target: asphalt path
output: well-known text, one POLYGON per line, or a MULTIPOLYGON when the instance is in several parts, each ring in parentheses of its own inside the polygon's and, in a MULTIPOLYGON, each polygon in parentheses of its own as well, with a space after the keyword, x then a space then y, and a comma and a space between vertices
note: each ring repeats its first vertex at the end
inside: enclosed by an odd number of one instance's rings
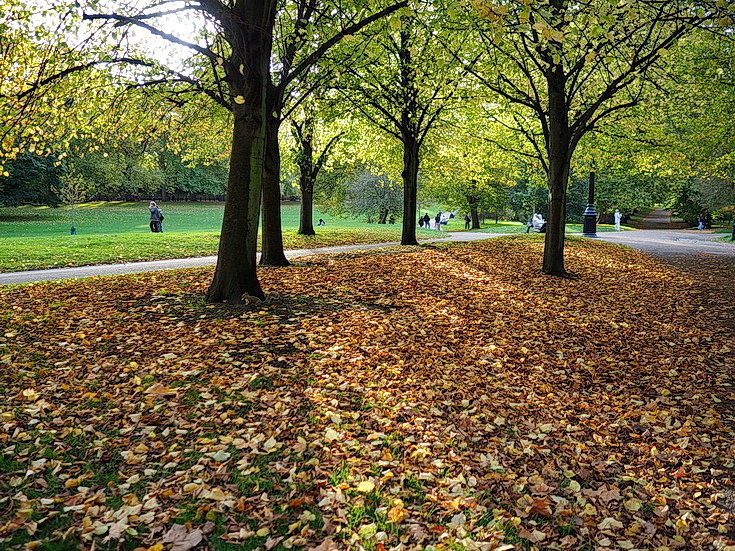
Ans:
MULTIPOLYGON (((203 257, 113 264, 14 272, 0 273, 0 285, 17 284, 64 279, 72 279, 85 277, 114 275, 207 266, 212 266, 216 264, 217 256, 203 257)), ((284 251, 288 259, 299 257, 366 250, 400 245, 399 241, 382 243, 341 246, 284 251)), ((446 237, 419 241, 423 243, 455 241, 472 241, 498 237, 505 234, 474 232, 450 232, 446 237)))
MULTIPOLYGON (((666 261, 679 264, 682 259, 689 259, 695 262, 698 255, 713 255, 726 263, 735 266, 735 244, 715 240, 723 234, 714 234, 710 232, 688 229, 646 229, 641 230, 614 232, 599 232, 598 239, 629 246, 666 261)), ((0 285, 15 284, 96 276, 103 276, 216 265, 217 256, 113 264, 16 272, 0 273, 0 285)), ((290 259, 307 256, 375 249, 398 245, 399 241, 382 243, 340 246, 286 251, 286 257, 290 259)), ((422 243, 456 241, 473 241, 497 237, 508 234, 473 232, 451 232, 447 237, 420 241, 422 243)), ((650 227, 665 227, 667 223, 666 214, 654 213, 650 218, 650 227)))
POLYGON ((656 229, 613 232, 601 232, 597 234, 599 239, 625 245, 642 251, 665 261, 677 259, 683 257, 695 257, 699 255, 713 255, 719 257, 723 260, 735 264, 735 243, 716 241, 724 234, 715 234, 707 230, 702 231, 689 229, 684 230, 656 229))
POLYGON ((667 209, 655 209, 650 212, 640 221, 639 230, 618 232, 602 232, 597 235, 600 239, 625 245, 639 250, 679 267, 696 264, 697 258, 703 255, 710 255, 727 264, 735 265, 735 245, 731 242, 716 241, 724 234, 716 234, 709 230, 689 229, 686 223, 672 221, 672 211, 667 209))

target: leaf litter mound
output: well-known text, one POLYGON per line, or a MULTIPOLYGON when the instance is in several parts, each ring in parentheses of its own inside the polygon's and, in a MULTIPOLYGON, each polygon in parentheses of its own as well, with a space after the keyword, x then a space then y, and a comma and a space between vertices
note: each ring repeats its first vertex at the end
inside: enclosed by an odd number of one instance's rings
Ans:
POLYGON ((271 301, 246 307, 204 304, 203 297, 212 272, 202 269, 30 285, 0 290, 0 374, 4 391, 0 400, 0 539, 4 548, 187 550, 192 549, 437 549, 735 549, 734 436, 731 338, 702 317, 696 286, 675 271, 635 251, 591 240, 569 240, 567 263, 577 280, 540 276, 541 241, 510 238, 479 243, 319 257, 285 268, 261 269, 260 278, 271 301))

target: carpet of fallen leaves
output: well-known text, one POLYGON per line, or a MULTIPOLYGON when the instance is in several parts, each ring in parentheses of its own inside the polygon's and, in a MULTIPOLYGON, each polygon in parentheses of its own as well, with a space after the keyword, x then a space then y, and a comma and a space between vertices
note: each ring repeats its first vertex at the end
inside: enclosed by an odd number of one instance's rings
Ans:
POLYGON ((546 278, 538 273, 543 245, 538 239, 509 239, 452 246, 435 246, 313 258, 287 268, 263 269, 259 275, 272 302, 244 307, 205 304, 203 298, 212 270, 202 269, 29 285, 0 290, 0 546, 4 549, 139 549, 143 550, 234 549, 504 550, 517 549, 735 549, 735 437, 732 339, 727 332, 707 325, 691 282, 675 270, 634 251, 590 240, 571 240, 566 263, 579 279, 546 278))

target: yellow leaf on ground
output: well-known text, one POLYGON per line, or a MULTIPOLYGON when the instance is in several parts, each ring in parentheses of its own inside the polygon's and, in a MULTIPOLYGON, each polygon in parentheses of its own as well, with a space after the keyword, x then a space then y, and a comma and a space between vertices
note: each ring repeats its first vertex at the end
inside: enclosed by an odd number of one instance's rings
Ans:
POLYGON ((362 493, 368 493, 374 490, 375 489, 375 485, 372 481, 368 480, 364 481, 363 481, 358 484, 357 490, 362 493))
POLYGON ((396 524, 400 524, 405 519, 406 515, 405 510, 399 507, 392 507, 387 514, 388 520, 396 524))

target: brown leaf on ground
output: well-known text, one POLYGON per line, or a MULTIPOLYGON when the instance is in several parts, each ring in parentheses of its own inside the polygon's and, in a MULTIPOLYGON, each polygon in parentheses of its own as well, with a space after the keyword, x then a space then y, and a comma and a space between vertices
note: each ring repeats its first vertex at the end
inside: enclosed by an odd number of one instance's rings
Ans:
POLYGON ((735 540, 732 489, 735 480, 732 339, 727 327, 711 321, 734 316, 733 305, 710 290, 735 279, 733 268, 714 263, 711 277, 671 268, 634 251, 595 241, 570 239, 566 263, 577 279, 550 278, 539 273, 543 245, 540 240, 511 238, 463 245, 396 249, 305 259, 290 267, 262 269, 259 274, 266 293, 280 293, 271 303, 245 308, 203 302, 212 271, 197 269, 0 288, 0 548, 21 550, 28 544, 51 547, 212 548, 219 543, 277 549, 424 548, 588 547, 724 549, 735 540))

